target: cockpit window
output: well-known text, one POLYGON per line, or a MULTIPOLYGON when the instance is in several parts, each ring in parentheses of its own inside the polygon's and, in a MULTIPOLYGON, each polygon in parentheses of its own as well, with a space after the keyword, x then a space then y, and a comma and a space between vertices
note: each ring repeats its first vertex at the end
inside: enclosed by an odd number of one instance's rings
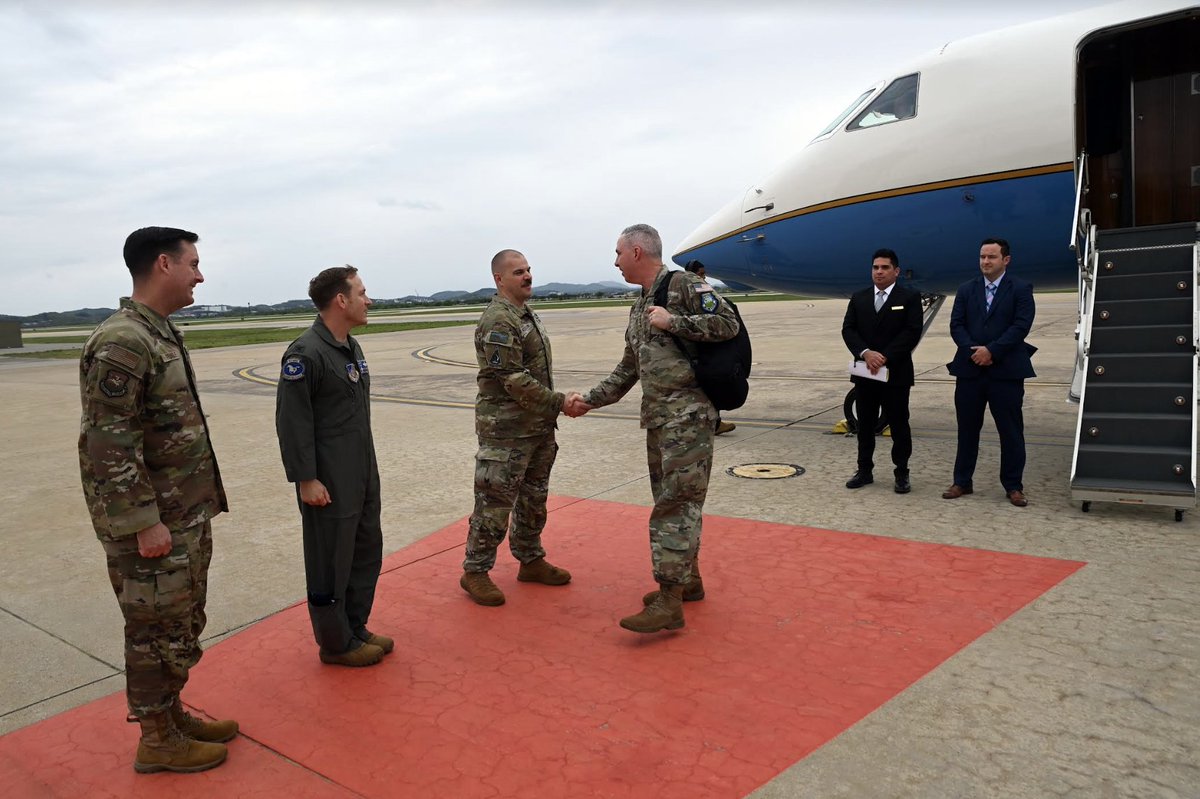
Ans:
POLYGON ((829 134, 839 126, 852 113, 875 91, 875 88, 871 88, 860 95, 825 128, 814 138, 814 141, 823 137, 829 134))
POLYGON ((913 74, 895 79, 861 114, 860 113, 846 129, 853 130, 886 124, 911 118, 916 115, 919 74, 913 74))

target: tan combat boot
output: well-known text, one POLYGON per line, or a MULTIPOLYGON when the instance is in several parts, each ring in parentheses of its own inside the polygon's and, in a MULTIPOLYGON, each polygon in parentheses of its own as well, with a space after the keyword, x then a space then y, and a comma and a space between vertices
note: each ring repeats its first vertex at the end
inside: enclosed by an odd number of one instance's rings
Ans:
POLYGON ((380 662, 385 654, 381 647, 368 643, 362 643, 361 645, 341 653, 330 653, 323 649, 319 653, 319 657, 322 663, 333 665, 338 665, 350 667, 364 667, 374 665, 380 662))
POLYGON ((524 582, 535 582, 554 586, 567 584, 571 578, 571 574, 566 570, 552 565, 542 557, 528 563, 521 563, 516 580, 524 582))
POLYGON ((641 613, 621 619, 619 623, 621 627, 638 633, 648 633, 682 628, 685 624, 682 606, 683 585, 663 586, 663 587, 641 613))
POLYGON ((364 642, 378 647, 383 650, 384 655, 389 654, 394 650, 394 640, 390 637, 370 632, 364 628, 355 634, 355 637, 364 642))
POLYGON ((238 734, 239 724, 233 720, 206 721, 189 714, 177 696, 170 710, 171 718, 178 730, 186 737, 196 741, 205 742, 223 743, 232 739, 238 734))
MULTIPOLYGON (((699 558, 697 554, 693 562, 690 581, 683 586, 682 601, 687 602, 703 600, 705 596, 705 590, 699 570, 699 558)), ((643 605, 649 606, 660 591, 652 591, 643 596, 643 605)))
POLYGON ((218 766, 227 758, 227 747, 221 743, 195 741, 184 736, 175 726, 169 711, 163 711, 137 720, 141 725, 142 734, 137 750, 134 765, 135 770, 140 773, 150 773, 165 771, 185 773, 198 772, 218 766))
POLYGON ((498 606, 504 604, 505 597, 501 590, 495 585, 487 572, 465 572, 460 579, 460 586, 468 593, 472 600, 481 605, 490 606, 498 606))

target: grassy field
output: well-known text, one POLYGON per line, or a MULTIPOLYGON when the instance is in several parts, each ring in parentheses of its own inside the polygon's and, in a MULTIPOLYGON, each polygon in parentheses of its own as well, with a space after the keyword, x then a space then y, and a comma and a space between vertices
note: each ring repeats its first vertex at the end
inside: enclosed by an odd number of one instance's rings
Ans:
MULTIPOLYGON (((242 328, 238 329, 192 329, 185 332, 185 341, 189 350, 277 342, 290 342, 300 335, 302 328, 242 328)), ((408 322, 398 323, 377 323, 357 328, 351 333, 356 336, 403 331, 474 325, 474 321, 464 320, 449 321, 408 322)), ((80 349, 76 347, 71 349, 49 350, 37 352, 7 353, 4 357, 79 359, 80 349)), ((36 343, 63 344, 83 344, 88 335, 67 335, 38 338, 36 343)))

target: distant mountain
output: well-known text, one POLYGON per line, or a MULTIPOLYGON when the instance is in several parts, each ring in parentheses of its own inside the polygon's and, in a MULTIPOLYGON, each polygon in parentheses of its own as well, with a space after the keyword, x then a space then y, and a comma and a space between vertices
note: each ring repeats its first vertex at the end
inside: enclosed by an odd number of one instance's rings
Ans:
MULTIPOLYGON (((25 317, 0 315, 0 320, 18 321, 25 327, 42 327, 97 324, 115 311, 109 308, 85 308, 66 312, 47 312, 25 317)), ((634 289, 629 285, 611 280, 585 284, 563 283, 549 283, 534 287, 533 295, 540 298, 569 297, 620 296, 634 289)), ((228 307, 228 311, 216 312, 228 306, 194 306, 194 312, 181 311, 181 318, 191 317, 259 315, 313 310, 311 299, 291 299, 279 303, 228 307)), ((486 302, 495 294, 495 288, 490 286, 471 291, 453 290, 441 291, 428 296, 411 295, 392 299, 375 298, 375 303, 382 306, 436 304, 468 304, 486 302)))

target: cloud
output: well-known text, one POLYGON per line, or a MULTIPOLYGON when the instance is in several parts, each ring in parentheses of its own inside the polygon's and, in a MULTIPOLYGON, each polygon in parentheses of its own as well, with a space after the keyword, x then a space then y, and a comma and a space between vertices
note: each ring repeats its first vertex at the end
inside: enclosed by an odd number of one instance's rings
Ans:
POLYGON ((797 150, 863 87, 888 74, 891 65, 960 36, 1090 3, 1064 0, 980 10, 957 4, 854 5, 613 2, 582 3, 226 3, 76 2, 15 4, 0 4, 0 279, 13 289, 0 296, 0 313, 22 314, 111 304, 130 287, 119 253, 128 231, 155 223, 198 231, 205 283, 197 292, 198 303, 243 305, 300 296, 309 277, 326 266, 349 262, 361 267, 379 297, 474 286, 494 251, 514 246, 528 255, 541 281, 587 282, 615 278, 611 252, 616 232, 633 221, 653 222, 671 245, 778 162, 797 150))

